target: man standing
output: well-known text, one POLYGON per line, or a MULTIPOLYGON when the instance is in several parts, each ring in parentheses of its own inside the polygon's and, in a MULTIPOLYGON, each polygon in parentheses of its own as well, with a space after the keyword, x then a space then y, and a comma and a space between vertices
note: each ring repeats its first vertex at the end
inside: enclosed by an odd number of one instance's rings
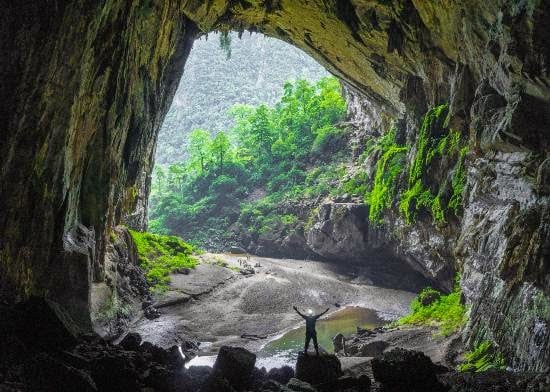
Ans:
POLYGON ((319 355, 318 345, 316 331, 316 321, 330 309, 328 308, 323 312, 317 315, 312 315, 312 310, 308 311, 309 315, 305 315, 298 311, 297 307, 293 305, 293 309, 306 321, 306 337, 305 341, 304 354, 307 355, 307 353, 310 341, 313 339, 314 347, 317 355, 319 355))

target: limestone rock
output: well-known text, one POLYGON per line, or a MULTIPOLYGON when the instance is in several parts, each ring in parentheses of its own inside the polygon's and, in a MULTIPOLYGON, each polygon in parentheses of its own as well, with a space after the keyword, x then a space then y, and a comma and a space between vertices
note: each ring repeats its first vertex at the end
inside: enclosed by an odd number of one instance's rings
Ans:
POLYGON ((438 382, 436 375, 445 372, 445 369, 435 365, 431 361, 427 356, 420 352, 396 348, 380 357, 372 359, 372 369, 375 380, 383 385, 385 390, 396 392, 414 392, 431 391, 436 392, 447 390, 438 382))
POLYGON ((294 369, 289 366, 284 366, 280 368, 271 368, 267 374, 267 378, 274 380, 282 384, 287 384, 290 379, 294 377, 294 369))
POLYGON ((127 350, 129 350, 134 351, 138 349, 141 343, 142 339, 140 335, 138 333, 134 332, 130 332, 125 336, 119 344, 120 344, 120 346, 127 350))
POLYGON ((330 384, 335 385, 338 379, 342 374, 341 366, 340 362, 336 356, 332 354, 311 355, 307 355, 302 352, 300 352, 297 359, 295 377, 300 380, 309 383, 314 386, 321 384, 330 384))
POLYGON ((287 388, 292 391, 299 392, 317 392, 317 390, 309 383, 296 378, 291 378, 287 384, 287 388))
POLYGON ((256 355, 241 347, 235 347, 223 346, 220 349, 213 368, 220 376, 228 380, 230 385, 238 389, 245 388, 250 383, 252 374, 256 360, 256 355))
MULTIPOLYGON (((349 122, 356 130, 356 146, 396 125, 400 141, 414 147, 424 112, 437 104, 449 102, 449 126, 469 138, 462 209, 458 214, 436 225, 427 213, 412 224, 405 224, 394 203, 385 217, 388 229, 364 232, 355 210, 347 222, 322 219, 309 241, 321 252, 336 256, 330 245, 336 237, 359 250, 377 244, 392 249, 381 258, 404 261, 416 272, 443 289, 450 289, 456 269, 462 271, 462 290, 472 312, 465 335, 470 343, 490 337, 503 349, 514 368, 548 371, 550 333, 548 282, 549 224, 547 175, 550 119, 548 10, 547 1, 473 2, 296 0, 291 2, 233 1, 139 2, 69 0, 52 7, 51 2, 7 2, 0 15, 0 24, 5 40, 0 40, 1 122, 3 127, 0 169, 0 295, 9 305, 32 294, 48 299, 69 329, 90 331, 90 290, 93 283, 108 283, 105 262, 111 229, 122 222, 144 227, 156 136, 182 73, 192 42, 200 34, 219 29, 253 30, 291 42, 313 56, 347 84, 351 105, 349 122)), ((444 195, 452 181, 444 160, 424 176, 439 180, 444 195)), ((278 239, 255 243, 258 250, 280 243, 278 239)), ((365 161, 365 171, 371 173, 376 162, 374 155, 365 161)))

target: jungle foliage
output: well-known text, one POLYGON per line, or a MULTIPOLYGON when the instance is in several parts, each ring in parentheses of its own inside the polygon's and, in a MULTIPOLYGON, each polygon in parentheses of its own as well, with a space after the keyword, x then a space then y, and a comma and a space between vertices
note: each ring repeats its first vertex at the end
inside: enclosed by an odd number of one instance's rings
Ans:
POLYGON ((336 191, 337 180, 343 176, 342 156, 346 142, 346 130, 337 125, 345 118, 346 104, 341 95, 339 82, 334 77, 327 77, 314 84, 304 80, 285 83, 281 99, 274 105, 235 105, 229 111, 235 122, 234 128, 218 132, 214 138, 208 130, 196 129, 191 133, 188 145, 187 159, 175 164, 155 167, 152 189, 150 217, 150 230, 161 234, 174 233, 181 235, 192 243, 206 245, 210 239, 229 235, 231 225, 238 222, 250 230, 266 231, 275 226, 292 226, 299 220, 295 215, 280 212, 279 205, 284 202, 315 198, 336 191))
POLYGON ((411 313, 399 319, 396 324, 399 325, 429 325, 438 326, 440 333, 444 336, 448 336, 458 331, 464 324, 466 320, 466 310, 465 306, 461 304, 460 278, 457 274, 454 287, 451 293, 444 295, 431 288, 427 288, 421 291, 411 304, 411 313))
POLYGON ((206 129, 213 135, 218 131, 232 128, 234 121, 228 110, 234 105, 239 103, 257 106, 263 103, 272 106, 280 99, 282 91, 281 86, 288 80, 306 79, 313 82, 329 75, 323 67, 301 50, 283 41, 258 34, 244 34, 222 32, 208 34, 196 40, 186 62, 184 72, 171 106, 164 120, 158 139, 155 161, 163 165, 179 162, 186 158, 189 135, 194 129, 206 129))

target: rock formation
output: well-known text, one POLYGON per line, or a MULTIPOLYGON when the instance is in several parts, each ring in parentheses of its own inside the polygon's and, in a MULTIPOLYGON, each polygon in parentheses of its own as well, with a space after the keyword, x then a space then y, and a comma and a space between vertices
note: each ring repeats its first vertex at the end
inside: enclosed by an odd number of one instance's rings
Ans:
MULTIPOLYGON (((515 368, 543 371, 550 362, 550 288, 549 136, 550 122, 549 33, 550 5, 548 0, 530 1, 515 0, 451 2, 409 1, 271 0, 267 1, 197 0, 166 1, 73 0, 60 2, 13 2, 4 6, 0 18, 1 43, 0 78, 2 141, 0 145, 0 291, 3 301, 13 302, 34 296, 46 298, 66 325, 75 330, 90 329, 90 285, 104 280, 105 256, 111 229, 127 217, 129 223, 143 227, 147 191, 156 135, 172 97, 192 43, 196 36, 216 29, 253 30, 288 41, 309 53, 349 85, 357 121, 365 131, 379 136, 396 120, 399 137, 412 146, 407 159, 417 152, 422 116, 436 105, 449 104, 448 125, 469 139, 470 151, 465 159, 467 181, 462 211, 456 220, 440 227, 422 217, 408 225, 398 214, 386 213, 395 228, 390 236, 380 233, 404 257, 434 279, 448 282, 455 270, 461 270, 463 291, 471 310, 466 338, 473 342, 485 337, 495 341, 515 368)), ((444 181, 446 170, 442 167, 425 175, 444 181)))

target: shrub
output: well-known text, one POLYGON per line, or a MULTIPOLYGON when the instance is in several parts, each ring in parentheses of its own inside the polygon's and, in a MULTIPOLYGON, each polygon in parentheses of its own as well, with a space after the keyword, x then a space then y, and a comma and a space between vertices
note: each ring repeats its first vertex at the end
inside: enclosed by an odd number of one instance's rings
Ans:
POLYGON ((399 325, 434 325, 439 327, 440 333, 444 336, 450 335, 458 331, 464 324, 466 320, 466 309, 460 302, 461 293, 459 283, 459 276, 457 275, 455 286, 452 292, 447 295, 438 295, 440 297, 425 306, 427 296, 434 296, 434 289, 428 288, 422 290, 416 298, 411 302, 411 313, 399 319, 396 324, 399 325))
POLYGON ((220 175, 216 177, 210 186, 210 192, 217 195, 222 195, 233 192, 238 186, 237 180, 235 178, 224 175, 220 175))
POLYGON ((465 353, 465 361, 457 367, 460 372, 483 372, 492 369, 505 369, 506 367, 502 354, 496 350, 492 342, 490 341, 482 341, 472 351, 465 353))
POLYGON ((170 280, 169 277, 170 273, 179 268, 193 268, 199 263, 192 255, 195 250, 192 246, 186 243, 178 237, 153 234, 152 233, 129 230, 130 233, 136 246, 140 267, 144 270, 147 281, 152 287, 154 291, 165 291, 170 280))

